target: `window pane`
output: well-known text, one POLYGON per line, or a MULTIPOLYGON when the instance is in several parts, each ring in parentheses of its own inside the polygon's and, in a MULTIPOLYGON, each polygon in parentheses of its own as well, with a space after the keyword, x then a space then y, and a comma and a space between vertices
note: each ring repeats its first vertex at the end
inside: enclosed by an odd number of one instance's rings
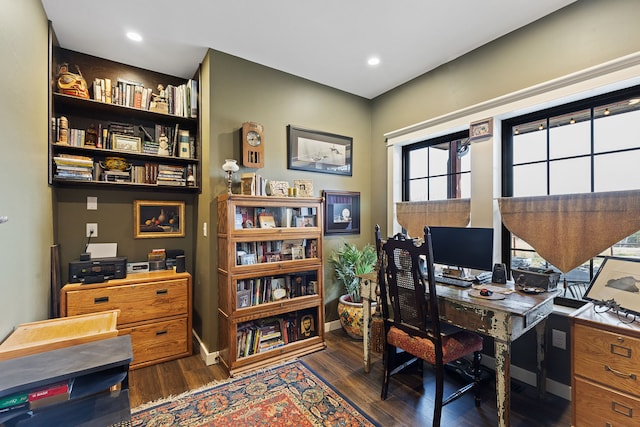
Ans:
POLYGON ((640 111, 636 108, 640 108, 640 103, 631 105, 627 99, 626 101, 607 105, 596 109, 594 114, 597 118, 594 122, 594 152, 599 153, 607 151, 624 149, 638 147, 640 136, 640 111))
POLYGON ((427 155, 428 151, 427 148, 423 148, 414 150, 408 152, 409 179, 415 178, 422 177, 426 176, 427 172, 427 155))
POLYGON ((442 175, 447 174, 448 170, 449 152, 449 143, 445 144, 441 144, 437 146, 429 147, 429 176, 442 175))
POLYGON ((459 189, 460 193, 460 198, 470 198, 471 196, 471 174, 469 173, 463 173, 460 177, 460 185, 459 189))
POLYGON ((436 177, 429 179, 429 200, 443 200, 447 199, 447 177, 436 177))
POLYGON ((590 178, 590 157, 583 157, 583 158, 560 160, 550 162, 550 190, 549 194, 564 194, 585 193, 591 191, 590 178))
POLYGON ((546 163, 538 163, 538 164, 515 166, 513 168, 513 197, 530 196, 538 196, 547 194, 546 163))
POLYGON ((555 117, 550 119, 549 144, 550 159, 554 159, 589 154, 591 150, 590 145, 590 109, 555 117))
POLYGON ((596 192, 609 191, 616 191, 638 189, 640 186, 640 149, 634 151, 597 155, 594 159, 594 175, 595 185, 594 189, 596 192))
POLYGON ((640 230, 619 242, 611 248, 611 255, 615 256, 639 258, 640 256, 640 230))
POLYGON ((424 201, 428 200, 427 194, 427 190, 428 180, 426 179, 419 179, 417 180, 413 180, 409 182, 409 200, 414 201, 424 201))
POLYGON ((546 160, 547 159, 546 136, 546 132, 544 129, 541 131, 537 129, 538 124, 537 122, 528 127, 534 126, 532 130, 526 133, 520 128, 528 125, 524 125, 517 129, 518 133, 515 135, 516 129, 514 127, 513 146, 513 164, 519 164, 527 162, 546 160))

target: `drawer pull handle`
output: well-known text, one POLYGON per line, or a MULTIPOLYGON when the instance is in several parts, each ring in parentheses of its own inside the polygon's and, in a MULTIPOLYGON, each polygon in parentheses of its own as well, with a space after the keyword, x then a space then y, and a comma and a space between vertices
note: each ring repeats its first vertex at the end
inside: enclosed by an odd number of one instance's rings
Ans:
POLYGON ((610 352, 613 354, 627 358, 631 358, 632 356, 632 350, 629 348, 614 344, 611 344, 610 348, 610 352))
POLYGON ((612 401, 612 411, 627 417, 632 418, 633 418, 633 412, 632 408, 622 404, 612 401))
POLYGON ((103 296, 105 297, 100 297, 94 298, 94 303, 96 304, 109 302, 109 297, 107 296, 103 296))
POLYGON ((631 380, 636 380, 637 378, 636 374, 626 374, 622 372, 616 370, 607 365, 604 366, 605 371, 608 371, 619 377, 633 379, 631 380))
POLYGON ((159 295, 163 295, 168 294, 168 290, 166 289, 158 289, 160 290, 156 290, 156 294, 159 295))
POLYGON ((158 331, 156 332, 156 336, 158 336, 162 335, 167 334, 167 330, 162 330, 164 331, 158 331))

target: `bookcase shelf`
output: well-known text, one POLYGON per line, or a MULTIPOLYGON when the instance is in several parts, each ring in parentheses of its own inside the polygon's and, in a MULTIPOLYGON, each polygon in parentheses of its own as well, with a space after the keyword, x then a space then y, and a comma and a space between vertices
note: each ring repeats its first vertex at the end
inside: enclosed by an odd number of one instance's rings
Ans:
POLYGON ((223 194, 218 197, 218 233, 219 325, 221 361, 231 375, 325 348, 322 249, 322 198, 291 198, 223 194))
POLYGON ((94 99, 98 85, 96 80, 107 80, 113 83, 113 95, 118 81, 126 81, 156 94, 158 85, 167 87, 192 86, 196 88, 198 79, 188 80, 127 65, 54 46, 51 51, 50 127, 49 140, 49 184, 55 186, 130 190, 199 193, 201 189, 200 145, 197 92, 189 95, 195 96, 193 114, 189 110, 187 115, 161 112, 141 106, 136 108, 130 104, 121 105, 112 97, 111 102, 94 99), (57 85, 57 71, 61 64, 68 64, 69 71, 77 73, 78 69, 87 83, 90 99, 59 93, 57 85), (74 156, 90 160, 94 166, 79 166, 70 161, 61 162, 60 157, 70 158, 74 156), (105 162, 107 158, 118 158, 122 162, 124 171, 110 170, 105 162), (158 146, 162 132, 167 137, 168 152, 158 153, 158 146), (85 143, 86 134, 95 130, 96 145, 85 143), (180 157, 178 147, 185 148, 184 157, 180 157), (119 144, 113 137, 121 134, 119 144))

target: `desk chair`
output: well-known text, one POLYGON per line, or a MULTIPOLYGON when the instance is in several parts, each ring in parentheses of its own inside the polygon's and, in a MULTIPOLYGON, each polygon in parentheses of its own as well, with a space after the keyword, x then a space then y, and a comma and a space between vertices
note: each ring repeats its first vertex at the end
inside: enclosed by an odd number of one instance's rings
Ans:
POLYGON ((423 359, 435 367, 436 381, 436 388, 433 421, 433 426, 440 426, 442 407, 458 398, 471 389, 475 390, 475 406, 480 407, 480 364, 482 345, 482 337, 474 333, 455 328, 451 331, 449 325, 440 323, 433 265, 433 256, 430 231, 425 226, 425 239, 421 244, 401 234, 397 234, 383 243, 380 238, 380 229, 376 226, 376 246, 382 250, 382 262, 380 263, 378 280, 380 284, 382 312, 386 342, 383 358, 384 368, 384 375, 381 398, 386 399, 390 377, 415 362, 419 363, 421 369, 423 359), (448 363, 473 353, 474 380, 459 389, 444 399, 444 366, 448 363), (420 266, 420 255, 426 258, 426 282, 420 266), (407 361, 407 354, 414 357, 407 361))

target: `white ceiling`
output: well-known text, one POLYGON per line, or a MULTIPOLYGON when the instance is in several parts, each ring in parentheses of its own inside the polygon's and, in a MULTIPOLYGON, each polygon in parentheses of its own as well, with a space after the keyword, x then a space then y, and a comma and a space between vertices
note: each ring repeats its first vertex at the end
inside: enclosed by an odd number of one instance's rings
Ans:
POLYGON ((193 76, 206 51, 210 48, 370 99, 489 42, 574 2, 575 0, 259 0, 101 0, 41 0, 62 47, 168 74, 188 78, 193 76), (144 39, 140 44, 126 39, 125 31, 138 31, 144 39), (367 66, 367 59, 373 55, 379 56, 381 61, 377 67, 367 66))

